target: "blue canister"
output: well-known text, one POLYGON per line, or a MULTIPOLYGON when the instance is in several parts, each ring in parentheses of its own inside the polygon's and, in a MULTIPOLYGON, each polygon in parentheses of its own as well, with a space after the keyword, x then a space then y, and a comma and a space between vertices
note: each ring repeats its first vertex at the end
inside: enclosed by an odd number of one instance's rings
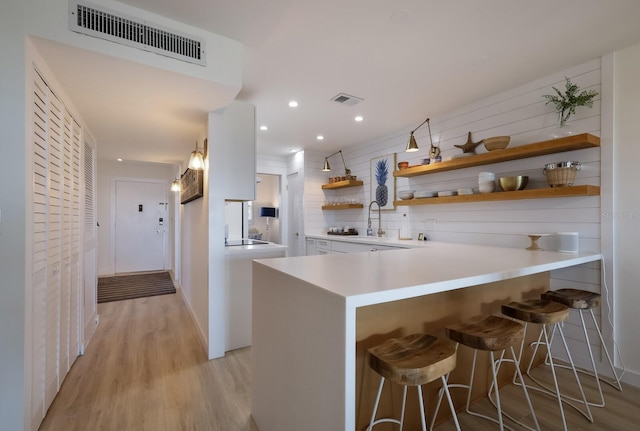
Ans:
POLYGON ((430 160, 429 158, 425 158, 423 159, 422 160, 422 165, 426 165, 430 164, 430 160))

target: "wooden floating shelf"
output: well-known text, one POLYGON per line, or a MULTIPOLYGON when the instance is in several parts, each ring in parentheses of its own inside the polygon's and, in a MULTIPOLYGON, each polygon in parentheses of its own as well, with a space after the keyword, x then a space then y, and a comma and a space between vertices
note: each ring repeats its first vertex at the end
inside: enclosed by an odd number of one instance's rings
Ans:
POLYGON ((484 165, 533 157, 589 148, 600 147, 600 137, 585 133, 576 135, 509 148, 491 151, 489 152, 427 165, 421 165, 401 170, 394 171, 393 175, 396 177, 411 177, 440 172, 484 165))
POLYGON ((363 185, 363 181, 359 180, 344 180, 346 181, 341 181, 322 185, 322 189, 339 189, 343 188, 361 186, 363 185))
POLYGON ((589 185, 578 185, 580 186, 561 187, 502 192, 444 197, 423 198, 408 200, 398 200, 394 201, 395 206, 407 206, 458 203, 465 203, 530 199, 591 196, 600 196, 600 187, 589 185))
POLYGON ((356 209, 363 208, 363 204, 341 204, 337 205, 324 205, 322 206, 322 210, 339 210, 356 209))

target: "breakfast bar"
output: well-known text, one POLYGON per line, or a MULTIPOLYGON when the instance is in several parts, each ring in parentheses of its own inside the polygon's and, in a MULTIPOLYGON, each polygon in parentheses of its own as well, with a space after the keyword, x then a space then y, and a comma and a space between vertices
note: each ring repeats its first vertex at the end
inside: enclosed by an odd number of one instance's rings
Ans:
MULTIPOLYGON (((550 271, 601 260, 600 253, 565 253, 507 248, 430 242, 423 247, 389 252, 368 252, 257 260, 253 262, 253 280, 252 415, 260 431, 335 430, 355 431, 364 428, 368 421, 377 383, 367 368, 365 358, 366 349, 387 339, 419 332, 437 332, 447 324, 472 315, 499 313, 501 303, 536 296, 548 289, 550 271)), ((458 363, 468 360, 462 355, 458 363)))

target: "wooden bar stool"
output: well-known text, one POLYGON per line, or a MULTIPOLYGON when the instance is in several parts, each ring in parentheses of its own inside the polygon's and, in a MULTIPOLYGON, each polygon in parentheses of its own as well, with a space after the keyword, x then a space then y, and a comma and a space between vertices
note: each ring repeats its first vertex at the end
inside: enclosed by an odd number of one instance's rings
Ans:
MULTIPOLYGON (((524 335, 523 325, 503 317, 486 315, 479 315, 446 327, 446 331, 449 338, 457 343, 456 349, 462 344, 473 349, 473 360, 469 384, 448 384, 449 388, 463 388, 467 390, 466 412, 471 415, 483 418, 498 424, 501 430, 505 429, 503 416, 508 418, 526 428, 530 430, 540 430, 539 426, 526 386, 522 385, 523 390, 536 428, 532 428, 516 420, 511 416, 503 411, 500 399, 499 388, 497 377, 502 362, 510 362, 514 364, 518 376, 522 377, 519 366, 519 361, 513 346, 521 341, 524 335), (472 411, 470 405, 478 351, 488 351, 490 355, 492 376, 492 381, 489 391, 489 398, 497 410, 497 419, 472 411), (506 349, 510 351, 511 359, 504 358, 506 349), (495 390, 495 403, 491 398, 491 393, 495 390), (502 352, 497 359, 494 352, 502 352)), ((433 419, 434 421, 442 400, 442 394, 440 394, 433 419)))
MULTIPOLYGON (((592 369, 591 371, 580 369, 577 371, 591 376, 595 378, 600 398, 599 403, 589 402, 590 406, 601 407, 605 407, 605 401, 600 382, 601 380, 622 392, 621 382, 617 374, 600 329, 593 310, 600 306, 601 296, 600 294, 582 290, 565 288, 552 291, 548 291, 541 295, 541 299, 560 303, 572 309, 577 310, 580 317, 585 341, 589 352, 592 369), (614 381, 610 381, 603 378, 598 373, 584 316, 587 312, 590 314, 612 373, 614 381)), ((553 333, 550 341, 553 342, 553 333)))
POLYGON ((381 379, 370 423, 366 430, 371 431, 374 426, 381 423, 393 423, 401 425, 399 430, 403 430, 407 388, 409 386, 416 386, 419 400, 422 426, 422 430, 426 431, 426 423, 422 389, 422 385, 426 384, 440 378, 443 384, 443 389, 448 399, 452 414, 458 431, 460 430, 453 404, 447 386, 445 376, 456 367, 456 351, 452 343, 427 334, 414 334, 398 339, 390 339, 379 345, 367 350, 369 366, 380 375, 381 379), (404 386, 402 408, 400 419, 387 418, 375 419, 385 379, 404 386))
MULTIPOLYGON (((520 381, 522 385, 557 398, 564 429, 567 430, 566 418, 564 413, 563 402, 567 403, 585 416, 592 423, 593 418, 568 347, 561 324, 569 318, 569 308, 561 303, 538 299, 533 299, 521 302, 514 302, 502 306, 502 313, 512 318, 524 322, 524 331, 526 336, 527 326, 530 322, 542 325, 537 341, 532 343, 534 350, 526 370, 526 375, 540 387, 529 386, 521 379, 520 381), (584 411, 569 401, 567 396, 562 395, 557 381, 556 368, 551 352, 550 335, 557 330, 560 336, 582 398, 580 402, 586 407, 584 411), (554 389, 550 388, 531 376, 531 369, 540 345, 546 347, 548 360, 552 373, 554 384, 554 389)), ((519 357, 522 358, 524 347, 525 338, 523 338, 520 349, 519 357)), ((517 383, 514 375, 514 383, 517 383)))

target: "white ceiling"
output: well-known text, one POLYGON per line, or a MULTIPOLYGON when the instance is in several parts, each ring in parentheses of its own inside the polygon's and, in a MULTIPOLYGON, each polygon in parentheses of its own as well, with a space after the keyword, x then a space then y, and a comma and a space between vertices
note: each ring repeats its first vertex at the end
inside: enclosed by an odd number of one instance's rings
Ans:
MULTIPOLYGON (((268 125, 269 131, 257 131, 258 152, 285 155, 290 149, 313 148, 328 152, 366 142, 398 130, 415 128, 421 121, 499 92, 595 58, 640 41, 640 0, 341 0, 123 0, 128 4, 238 41, 245 45, 243 87, 238 98, 256 104, 258 125, 268 125), (328 100, 342 91, 365 100, 352 108, 328 100), (300 103, 296 110, 286 106, 293 98, 300 103), (354 121, 356 114, 365 117, 359 124, 354 121), (317 134, 325 135, 324 142, 316 141, 317 134)), ((155 161, 183 160, 206 128, 206 112, 216 108, 216 93, 223 90, 205 82, 131 64, 43 41, 47 61, 98 139, 100 157, 155 161), (73 58, 85 66, 76 71, 64 70, 62 58, 73 58), (83 68, 91 68, 92 80, 83 68)))

